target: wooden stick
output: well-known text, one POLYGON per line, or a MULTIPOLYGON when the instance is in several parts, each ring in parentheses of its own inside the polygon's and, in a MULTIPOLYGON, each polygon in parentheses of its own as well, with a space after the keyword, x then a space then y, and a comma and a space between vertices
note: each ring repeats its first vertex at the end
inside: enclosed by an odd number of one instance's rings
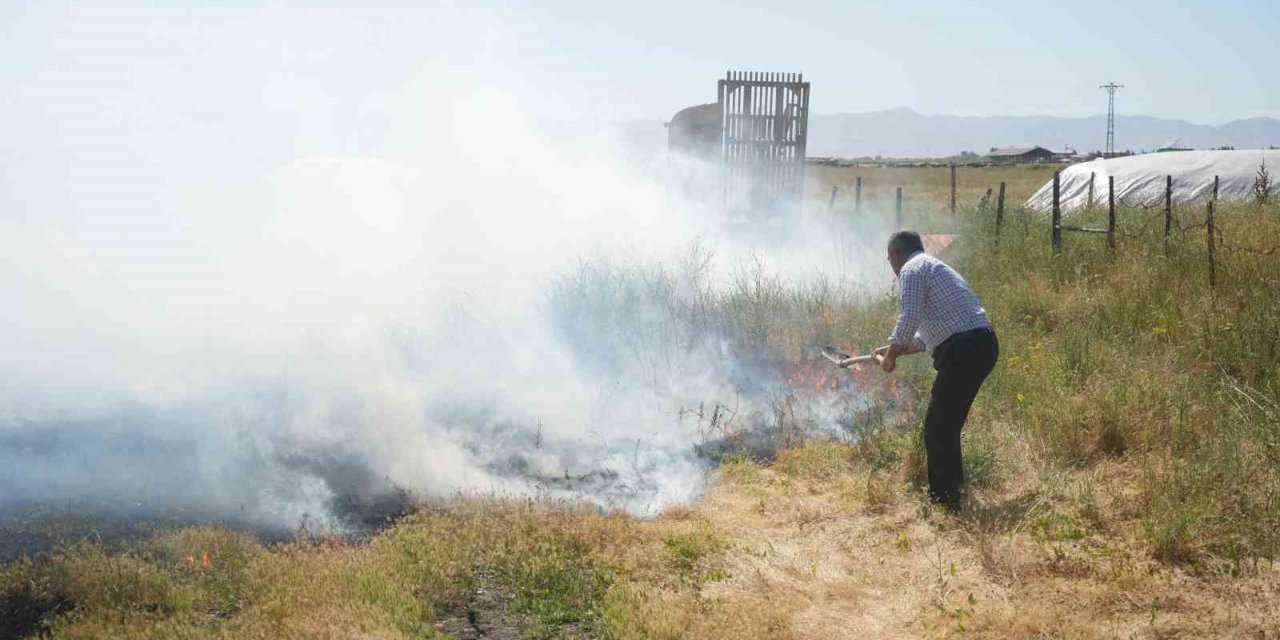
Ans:
POLYGON ((848 368, 849 366, 869 363, 872 362, 879 364, 883 362, 883 356, 879 354, 868 354, 870 355, 857 356, 853 356, 843 360, 837 364, 842 368, 848 368))
POLYGON ((897 229, 902 230, 902 187, 896 187, 896 213, 895 224, 897 229))
POLYGON ((999 185, 996 214, 996 229, 997 243, 999 240, 999 236, 1002 224, 1003 224, 1004 210, 1006 183, 1002 181, 999 185))
POLYGON ((957 189, 956 174, 956 166, 953 162, 950 166, 950 212, 953 217, 956 213, 956 193, 957 189))
POLYGON ((1109 212, 1109 219, 1107 231, 1107 243, 1109 252, 1114 252, 1115 248, 1115 238, 1116 216, 1114 185, 1114 176, 1108 176, 1109 188, 1108 200, 1109 212))
POLYGON ((1053 178, 1053 183, 1052 222, 1051 237, 1053 254, 1058 255, 1061 251, 1061 221, 1060 198, 1060 171, 1055 171, 1053 178))
POLYGON ((1207 231, 1207 244, 1209 263, 1209 283, 1211 290, 1216 288, 1216 257, 1215 236, 1214 213, 1214 201, 1208 203, 1206 223, 1207 231))

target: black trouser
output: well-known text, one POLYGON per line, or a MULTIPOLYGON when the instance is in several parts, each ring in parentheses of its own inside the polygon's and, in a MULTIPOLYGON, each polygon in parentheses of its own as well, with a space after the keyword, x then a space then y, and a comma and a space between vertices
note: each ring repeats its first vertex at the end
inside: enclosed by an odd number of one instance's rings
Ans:
POLYGON ((993 331, 982 328, 955 333, 933 350, 934 367, 937 372, 924 424, 924 439, 927 455, 928 477, 931 497, 936 502, 954 503, 959 500, 964 479, 961 451, 961 432, 972 404, 982 383, 992 370, 998 358, 998 341, 993 331))

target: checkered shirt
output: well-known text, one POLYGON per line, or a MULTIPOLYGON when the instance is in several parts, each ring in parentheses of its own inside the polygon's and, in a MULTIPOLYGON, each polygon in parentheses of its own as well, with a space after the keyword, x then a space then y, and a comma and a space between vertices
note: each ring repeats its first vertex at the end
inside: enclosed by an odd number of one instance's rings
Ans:
POLYGON ((991 328, 989 320, 977 297, 958 273, 945 263, 922 252, 916 252, 901 268, 898 277, 901 305, 898 321, 889 339, 891 344, 910 344, 921 350, 931 351, 953 334, 982 327, 991 328))

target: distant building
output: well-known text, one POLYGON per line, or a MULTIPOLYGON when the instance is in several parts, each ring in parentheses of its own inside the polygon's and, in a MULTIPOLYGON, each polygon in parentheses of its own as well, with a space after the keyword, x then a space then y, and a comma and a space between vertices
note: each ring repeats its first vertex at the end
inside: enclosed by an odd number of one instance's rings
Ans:
POLYGON ((1026 163, 1047 162, 1055 160, 1059 155, 1049 150, 1039 146, 1027 147, 992 148, 988 154, 989 161, 1000 163, 1026 163))
POLYGON ((1075 150, 1068 147, 1064 151, 1058 152, 1054 152, 1053 156, 1053 160, 1059 162, 1076 162, 1079 158, 1077 153, 1075 150))

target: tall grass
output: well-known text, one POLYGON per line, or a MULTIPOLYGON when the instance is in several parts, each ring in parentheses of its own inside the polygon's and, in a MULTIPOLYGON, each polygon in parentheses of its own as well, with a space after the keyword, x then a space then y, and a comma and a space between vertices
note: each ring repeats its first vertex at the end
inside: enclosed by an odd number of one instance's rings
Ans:
MULTIPOLYGON (((1280 398, 1280 254, 1264 255, 1249 251, 1280 246, 1280 217, 1276 209, 1251 204, 1223 205, 1218 213, 1217 287, 1210 288, 1206 231, 1175 231, 1168 254, 1164 252, 1163 212, 1136 209, 1119 212, 1120 247, 1110 255, 1101 236, 1067 235, 1062 255, 1051 254, 1048 225, 1039 220, 1028 235, 1006 232, 997 246, 988 220, 969 231, 961 269, 979 291, 1001 334, 1004 360, 979 402, 990 414, 1007 416, 1014 433, 1032 443, 1044 462, 1064 467, 1089 465, 1108 457, 1140 470, 1139 504, 1133 505, 1153 556, 1167 561, 1225 563, 1238 571, 1244 558, 1275 559, 1280 514, 1276 408, 1280 398)), ((1176 230, 1204 222, 1204 208, 1188 205, 1177 212, 1176 230)))

